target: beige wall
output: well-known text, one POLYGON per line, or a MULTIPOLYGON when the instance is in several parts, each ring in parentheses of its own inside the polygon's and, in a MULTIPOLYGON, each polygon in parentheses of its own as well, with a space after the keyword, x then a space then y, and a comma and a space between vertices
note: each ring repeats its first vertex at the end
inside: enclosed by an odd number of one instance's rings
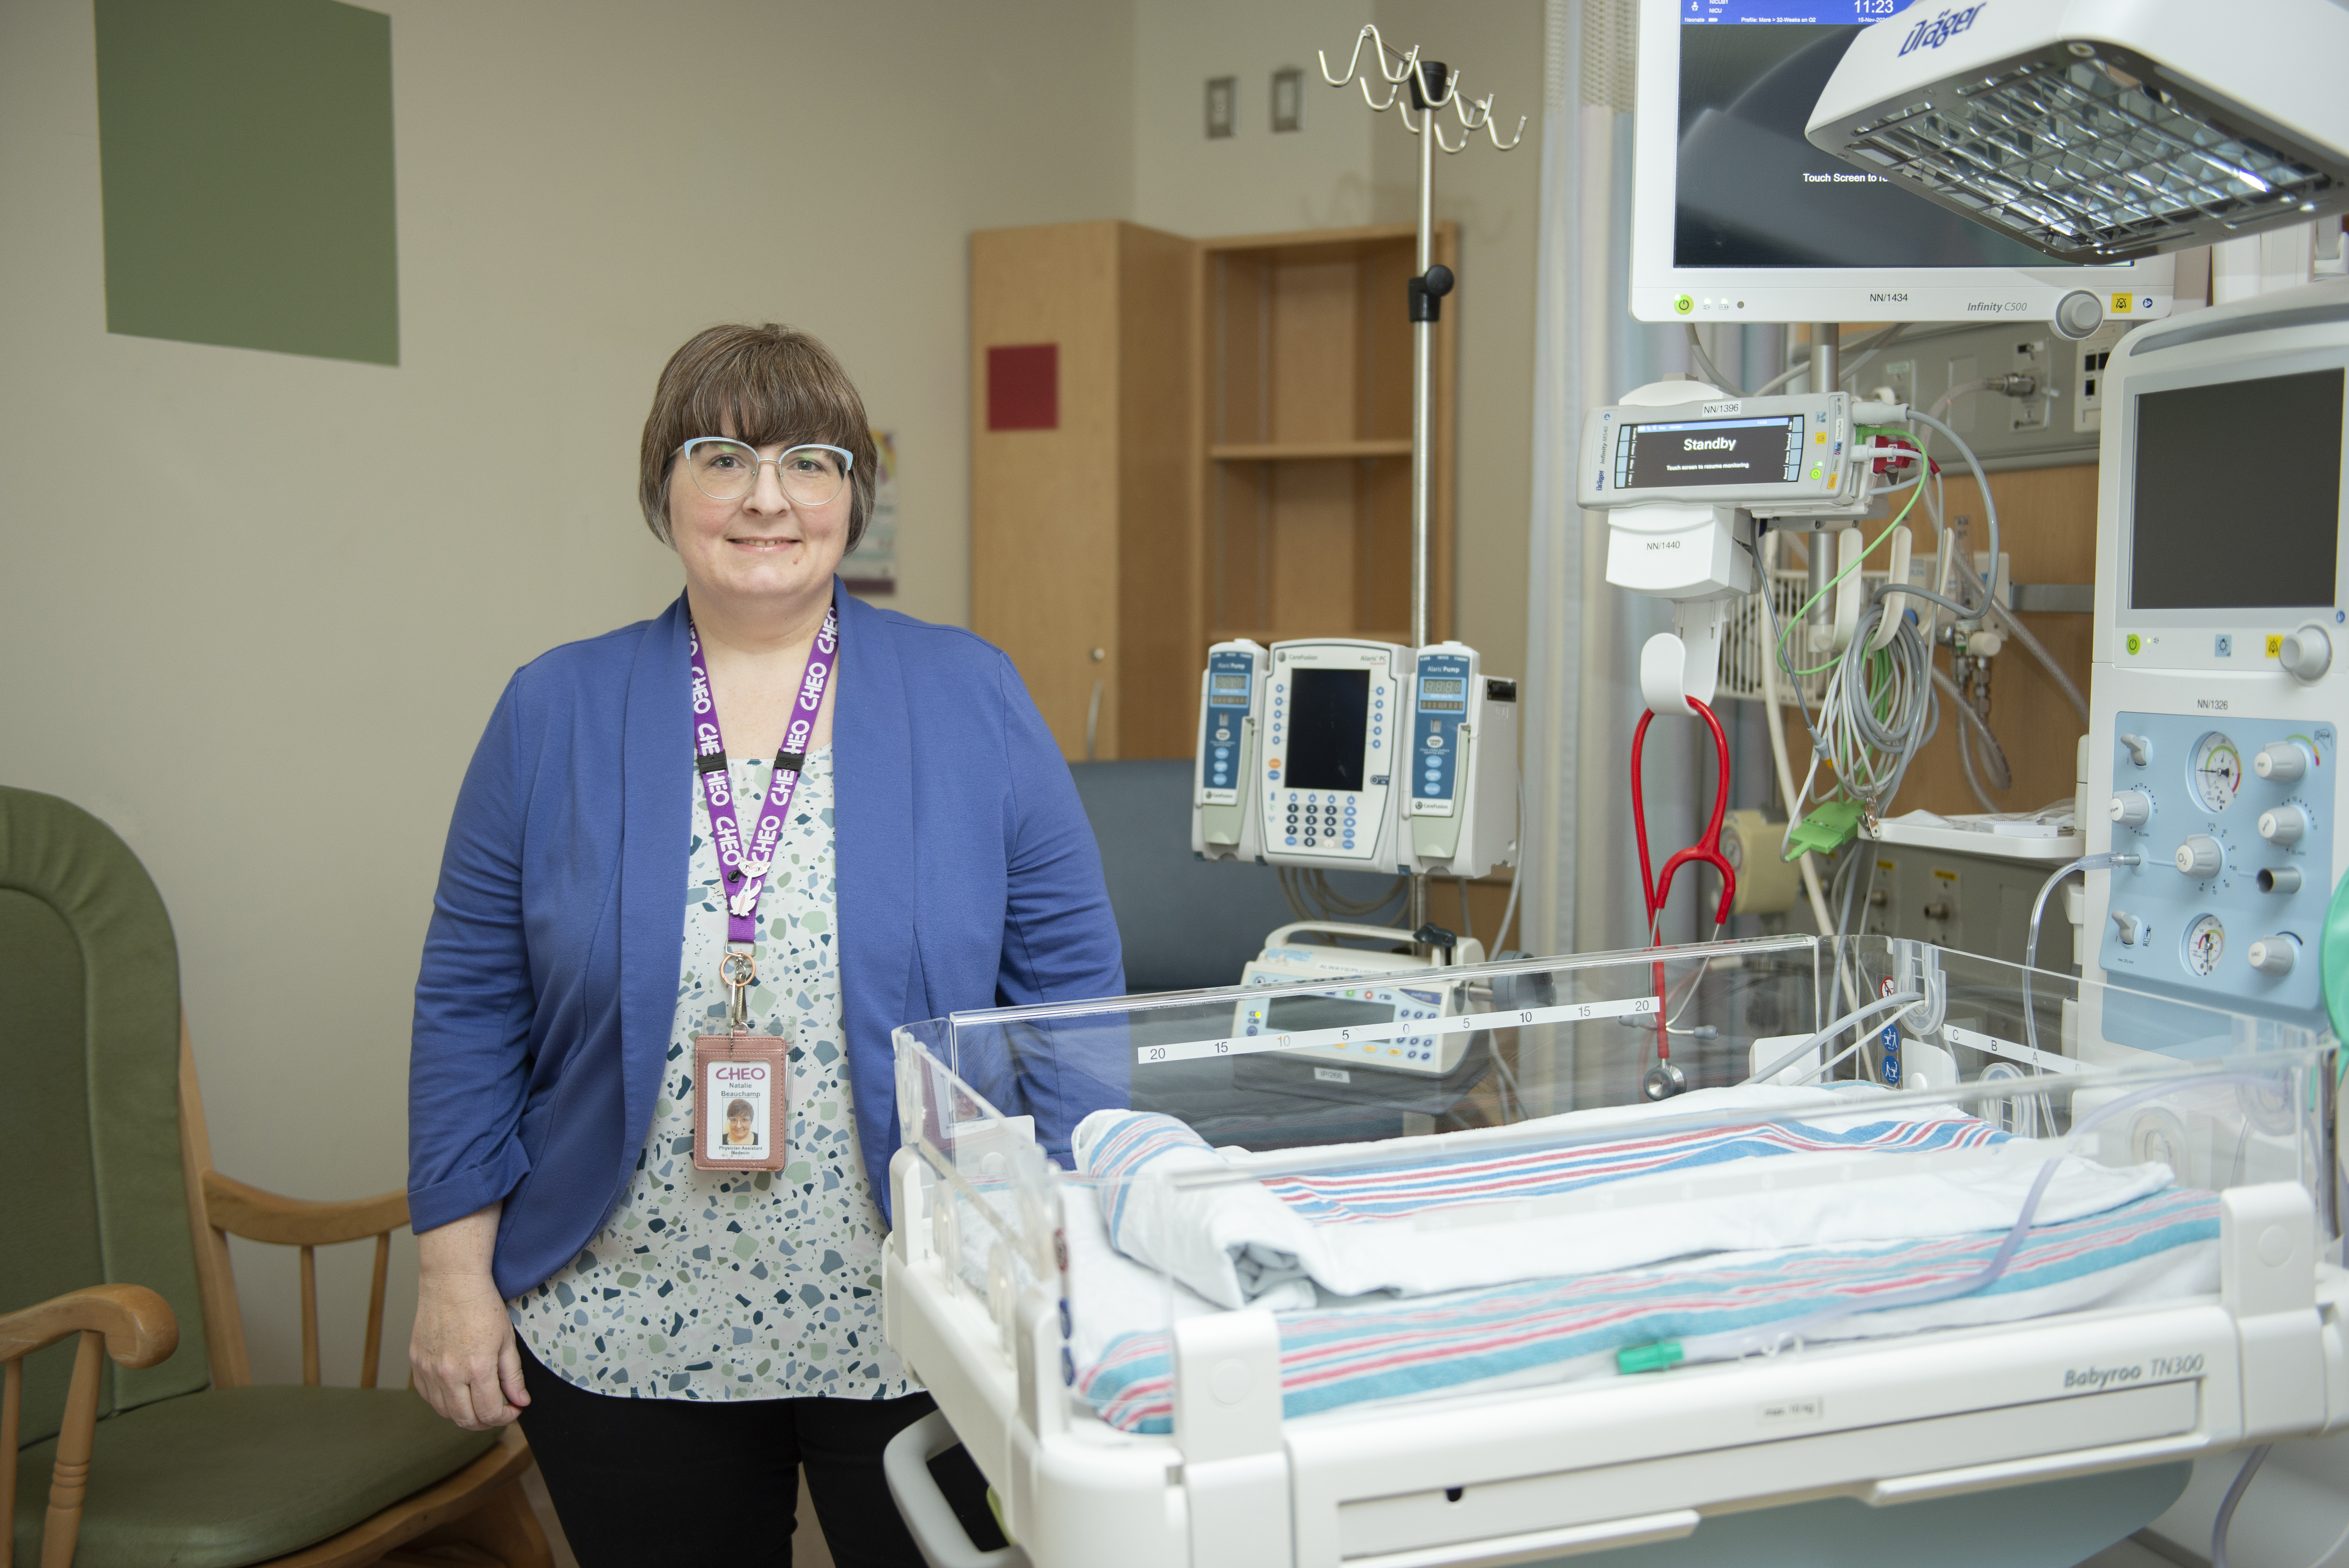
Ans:
POLYGON ((1371 115, 1352 88, 1340 95, 1321 80, 1315 51, 1329 51, 1332 68, 1341 71, 1368 9, 1354 0, 1135 0, 1133 86, 1134 221, 1195 238, 1357 225, 1371 222, 1371 115), (1272 73, 1293 67, 1306 73, 1300 130, 1276 134, 1269 131, 1272 73), (1210 141, 1205 135, 1206 81, 1226 75, 1237 78, 1236 135, 1210 141))
MULTIPOLYGON (((73 798, 114 823, 146 861, 171 911, 219 1164, 232 1174, 290 1194, 346 1197, 403 1184, 407 1031, 416 961, 450 804, 480 727, 509 671, 546 647, 657 612, 677 591, 675 562, 646 534, 634 502, 635 444, 655 375, 677 343, 713 320, 773 317, 814 330, 838 351, 903 453, 900 607, 946 622, 968 615, 967 235, 973 228, 1119 215, 1131 208, 1131 12, 1092 0, 898 4, 373 0, 393 16, 403 363, 395 369, 112 335, 104 327, 92 30, 88 0, 13 0, 0 10, 0 780, 73 798), (718 180, 733 181, 740 206, 708 211, 718 180)), ((238 1248, 257 1376, 296 1377, 293 1258, 238 1248)), ((329 1378, 355 1377, 365 1248, 326 1257, 329 1378)), ((403 1236, 387 1375, 401 1377, 414 1254, 403 1236)))

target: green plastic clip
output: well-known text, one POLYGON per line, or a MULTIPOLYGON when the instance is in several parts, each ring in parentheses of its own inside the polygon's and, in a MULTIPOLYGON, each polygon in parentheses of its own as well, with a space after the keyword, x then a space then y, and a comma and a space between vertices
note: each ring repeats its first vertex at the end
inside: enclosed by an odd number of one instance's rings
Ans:
POLYGON ((1863 810, 1861 803, 1856 800, 1837 800, 1821 805, 1785 834, 1785 859, 1791 860, 1804 852, 1829 853, 1852 841, 1857 835, 1863 810))
POLYGON ((1677 1340, 1667 1340, 1621 1348, 1617 1355, 1619 1372, 1628 1375, 1664 1370, 1684 1359, 1684 1351, 1677 1340))

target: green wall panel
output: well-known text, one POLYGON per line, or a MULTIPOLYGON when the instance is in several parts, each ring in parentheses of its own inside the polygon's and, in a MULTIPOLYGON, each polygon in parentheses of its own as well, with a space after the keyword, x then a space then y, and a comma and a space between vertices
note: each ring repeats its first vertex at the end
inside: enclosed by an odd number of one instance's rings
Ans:
POLYGON ((115 333, 393 365, 399 362, 389 16, 328 0, 95 0, 108 325, 115 333))

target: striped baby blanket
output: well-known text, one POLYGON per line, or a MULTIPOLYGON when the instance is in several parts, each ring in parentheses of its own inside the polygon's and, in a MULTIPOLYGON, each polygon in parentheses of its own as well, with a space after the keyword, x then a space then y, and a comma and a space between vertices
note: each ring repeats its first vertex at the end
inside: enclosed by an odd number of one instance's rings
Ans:
POLYGON ((1502 1130, 1501 1135, 1452 1134, 1359 1145, 1304 1162, 1287 1155, 1226 1155, 1172 1117, 1111 1109, 1085 1119, 1072 1140, 1081 1175, 1092 1180, 1112 1246, 1219 1305, 1303 1309, 1329 1295, 1426 1295, 1537 1278, 1604 1273, 1716 1252, 1902 1242, 1999 1229, 2013 1223, 2044 1159, 2060 1160, 2038 1215, 2051 1224, 2098 1212, 2158 1191, 2169 1173, 2158 1164, 2116 1170, 2040 1148, 1948 1108, 1910 1109, 1897 1093, 1859 1085, 1833 1090, 1757 1086, 1695 1092, 1665 1104, 1570 1114, 1502 1130))
MULTIPOLYGON (((1799 1248, 1768 1253, 1723 1253, 1700 1262, 1593 1275, 1543 1278, 1433 1296, 1279 1314, 1285 1414, 1291 1418, 1365 1402, 1613 1374, 1612 1352, 1629 1346, 1756 1326, 1797 1316, 1838 1300, 1866 1300, 1979 1274, 1998 1248, 2002 1229, 1863 1247, 1799 1248)), ((1820 1338, 1870 1337, 2168 1299, 2217 1289, 2218 1199, 2208 1191, 2168 1189, 2086 1216, 2033 1228, 2002 1276, 1982 1291, 1927 1305, 1855 1315, 1826 1327, 1820 1338)), ((1127 1431, 1164 1434, 1173 1429, 1171 1333, 1163 1327, 1117 1335, 1081 1374, 1077 1388, 1106 1422, 1127 1431)))

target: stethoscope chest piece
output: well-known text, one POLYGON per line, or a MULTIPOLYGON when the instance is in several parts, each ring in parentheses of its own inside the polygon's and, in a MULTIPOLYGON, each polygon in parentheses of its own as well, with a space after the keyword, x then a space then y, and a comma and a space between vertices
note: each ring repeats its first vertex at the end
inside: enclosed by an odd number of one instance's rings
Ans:
POLYGON ((1651 1067, 1643 1076, 1641 1088, 1645 1099, 1652 1102, 1660 1102, 1685 1092, 1689 1087, 1685 1075, 1677 1064, 1670 1061, 1661 1061, 1651 1067))

